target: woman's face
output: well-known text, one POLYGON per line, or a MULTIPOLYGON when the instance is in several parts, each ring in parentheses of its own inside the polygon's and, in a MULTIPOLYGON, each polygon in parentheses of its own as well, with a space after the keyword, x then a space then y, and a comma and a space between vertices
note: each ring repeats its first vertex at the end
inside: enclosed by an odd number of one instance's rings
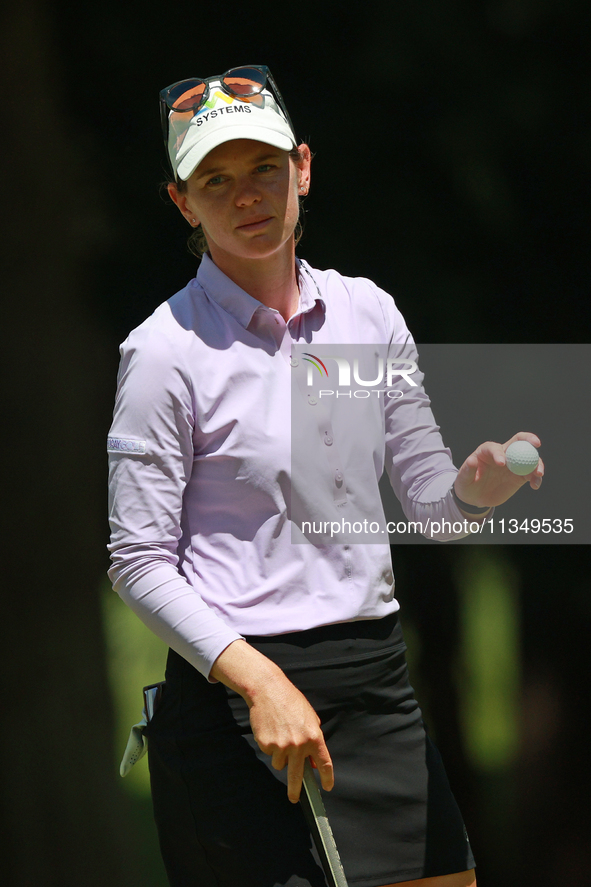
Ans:
POLYGON ((307 146, 301 146, 304 159, 297 166, 287 152, 254 140, 238 139, 220 145, 208 154, 188 180, 186 193, 180 194, 174 185, 169 186, 169 192, 182 213, 193 226, 200 223, 206 235, 212 259, 223 269, 225 259, 264 259, 276 255, 283 250, 293 251, 293 234, 299 212, 298 196, 308 191, 310 175, 310 153, 307 146))

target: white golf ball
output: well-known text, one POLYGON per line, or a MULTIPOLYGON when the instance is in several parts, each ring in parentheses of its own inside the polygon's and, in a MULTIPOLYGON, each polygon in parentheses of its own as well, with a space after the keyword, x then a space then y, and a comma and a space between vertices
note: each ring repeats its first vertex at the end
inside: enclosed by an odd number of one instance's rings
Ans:
POLYGON ((539 458, 539 454, 537 448, 527 441, 518 440, 510 444, 506 451, 506 462, 507 466, 512 473, 521 476, 527 475, 534 471, 538 464, 539 458))

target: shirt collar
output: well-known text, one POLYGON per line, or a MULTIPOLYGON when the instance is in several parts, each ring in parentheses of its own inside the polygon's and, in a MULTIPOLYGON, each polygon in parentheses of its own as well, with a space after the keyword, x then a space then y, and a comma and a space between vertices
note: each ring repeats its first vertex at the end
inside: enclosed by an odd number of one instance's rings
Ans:
MULTIPOLYGON (((234 317, 244 328, 248 327, 255 312, 259 309, 267 309, 262 303, 251 296, 223 273, 215 264, 208 255, 204 254, 198 269, 196 278, 198 283, 204 291, 228 313, 234 317)), ((311 311, 318 302, 324 311, 325 304, 307 263, 296 258, 299 274, 299 281, 300 299, 296 314, 302 314, 311 311)))
POLYGON ((255 311, 262 306, 260 302, 252 297, 229 278, 218 268, 208 255, 204 253, 197 274, 197 281, 207 294, 219 304, 225 311, 233 316, 243 327, 247 328, 255 311))
POLYGON ((307 262, 296 257, 296 262, 298 269, 298 282, 300 293, 300 301, 298 309, 298 313, 306 313, 313 309, 317 303, 324 312, 326 310, 326 306, 317 283, 307 262))

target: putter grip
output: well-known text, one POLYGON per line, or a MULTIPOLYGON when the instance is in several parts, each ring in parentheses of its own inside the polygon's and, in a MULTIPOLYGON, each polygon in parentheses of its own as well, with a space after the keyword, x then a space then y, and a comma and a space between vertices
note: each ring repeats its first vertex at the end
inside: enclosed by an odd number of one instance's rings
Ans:
POLYGON ((314 820, 314 828, 313 833, 316 843, 318 852, 323 862, 330 887, 348 887, 346 878, 331 828, 329 823, 320 792, 310 761, 307 758, 304 767, 303 786, 308 804, 303 807, 314 820))

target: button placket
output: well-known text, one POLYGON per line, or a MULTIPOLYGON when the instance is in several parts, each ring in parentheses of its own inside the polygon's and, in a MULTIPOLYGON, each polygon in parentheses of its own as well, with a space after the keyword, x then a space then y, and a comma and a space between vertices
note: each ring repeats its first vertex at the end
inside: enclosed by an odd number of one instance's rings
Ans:
POLYGON ((348 498, 344 474, 342 459, 338 451, 338 446, 335 442, 328 404, 322 401, 315 387, 311 392, 307 385, 306 364, 296 356, 297 352, 290 354, 290 363, 296 373, 295 380, 301 396, 305 395, 307 404, 313 408, 313 413, 316 417, 319 438, 318 443, 323 442, 322 450, 326 461, 326 467, 330 473, 334 504, 341 507, 348 503, 348 498), (293 366, 293 361, 297 361, 299 368, 293 366))

